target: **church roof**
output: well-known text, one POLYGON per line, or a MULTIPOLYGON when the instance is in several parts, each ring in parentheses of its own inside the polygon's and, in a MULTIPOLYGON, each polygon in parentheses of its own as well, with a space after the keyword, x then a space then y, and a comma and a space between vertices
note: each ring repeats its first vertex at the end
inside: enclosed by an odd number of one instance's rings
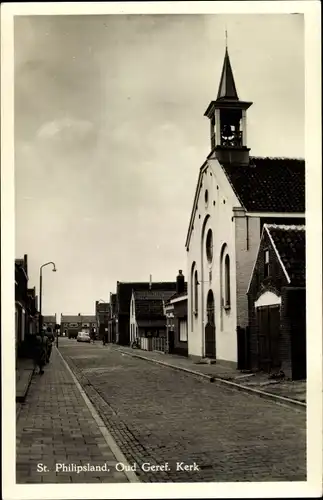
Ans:
POLYGON ((267 231, 288 277, 290 281, 290 285, 304 287, 306 282, 305 262, 306 244, 306 231, 304 225, 273 225, 267 224, 264 226, 267 231))
POLYGON ((222 167, 230 183, 242 205, 248 212, 278 212, 301 213, 305 213, 305 161, 301 159, 283 158, 270 158, 250 157, 249 165, 244 166, 242 165, 223 164, 222 167))
POLYGON ((224 60, 221 77, 218 92, 217 99, 234 99, 239 100, 238 96, 233 75, 232 69, 228 52, 228 49, 226 48, 224 60))
MULTIPOLYGON (((267 213, 294 213, 305 214, 305 163, 304 159, 283 158, 251 157, 248 165, 220 164, 228 180, 237 199, 246 212, 267 213)), ((201 180, 204 172, 207 167, 207 161, 201 167, 194 200, 191 215, 186 242, 186 247, 188 248, 201 186, 201 180)))

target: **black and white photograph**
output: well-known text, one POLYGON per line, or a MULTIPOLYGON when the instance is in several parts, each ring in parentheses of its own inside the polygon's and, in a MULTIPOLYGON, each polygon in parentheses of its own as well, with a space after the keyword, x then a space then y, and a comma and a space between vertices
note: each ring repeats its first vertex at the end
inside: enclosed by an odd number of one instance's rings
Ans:
POLYGON ((322 361, 321 218, 320 99, 319 2, 269 2, 186 2, 104 3, 5 5, 2 18, 2 105, 5 130, 2 134, 2 301, 5 317, 2 326, 2 358, 8 458, 4 498, 150 498, 303 496, 320 495, 322 475, 322 361))

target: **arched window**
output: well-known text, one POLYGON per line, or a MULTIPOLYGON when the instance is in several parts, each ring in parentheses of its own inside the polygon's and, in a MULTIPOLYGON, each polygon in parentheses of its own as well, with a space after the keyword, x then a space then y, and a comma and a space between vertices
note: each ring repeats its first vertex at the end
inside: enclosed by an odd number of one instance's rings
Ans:
POLYGON ((225 281, 224 279, 225 290, 224 297, 225 303, 223 304, 227 307, 230 307, 231 302, 230 297, 230 259, 228 254, 226 254, 225 258, 224 269, 225 281))
POLYGON ((198 274, 197 270, 195 270, 194 277, 194 314, 197 315, 198 313, 198 274))
POLYGON ((193 319, 195 311, 195 291, 194 293, 195 287, 194 283, 195 281, 195 268, 196 264, 194 261, 191 268, 190 285, 190 292, 191 308, 191 312, 190 310, 191 316, 191 329, 193 332, 193 319))

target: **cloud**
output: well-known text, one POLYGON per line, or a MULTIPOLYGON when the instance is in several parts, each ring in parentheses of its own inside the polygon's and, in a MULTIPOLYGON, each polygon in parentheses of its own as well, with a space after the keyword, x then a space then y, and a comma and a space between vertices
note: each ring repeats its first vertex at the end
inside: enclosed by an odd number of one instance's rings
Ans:
POLYGON ((68 117, 58 119, 48 122, 47 122, 40 127, 37 132, 37 136, 42 139, 60 138, 74 141, 75 140, 81 140, 88 136, 93 130, 93 124, 86 120, 79 120, 68 117))

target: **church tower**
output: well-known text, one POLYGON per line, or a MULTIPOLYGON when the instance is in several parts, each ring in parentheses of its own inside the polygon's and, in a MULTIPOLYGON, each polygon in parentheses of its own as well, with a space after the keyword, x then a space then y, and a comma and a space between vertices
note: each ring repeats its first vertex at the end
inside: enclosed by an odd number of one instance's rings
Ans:
POLYGON ((246 111, 252 104, 251 102, 240 101, 237 92, 234 79, 227 46, 226 48, 223 66, 217 98, 215 101, 211 101, 204 115, 210 119, 210 127, 211 149, 221 164, 229 163, 245 165, 249 163, 249 153, 250 149, 247 146, 247 134, 246 111))

